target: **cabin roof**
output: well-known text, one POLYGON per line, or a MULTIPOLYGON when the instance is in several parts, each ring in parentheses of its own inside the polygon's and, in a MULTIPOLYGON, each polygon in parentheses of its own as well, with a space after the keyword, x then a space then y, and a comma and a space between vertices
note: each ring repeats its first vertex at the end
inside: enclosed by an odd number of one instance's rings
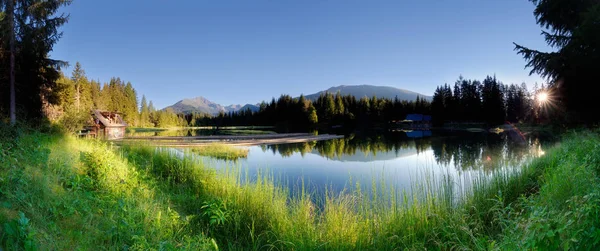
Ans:
POLYGON ((403 121, 423 121, 427 122, 431 121, 431 117, 430 115, 416 114, 409 114, 405 117, 407 118, 403 121))
POLYGON ((127 125, 123 120, 118 112, 110 112, 97 110, 93 110, 95 111, 92 111, 93 116, 98 119, 98 121, 107 127, 126 127, 127 125), (113 116, 113 119, 109 118, 113 116))

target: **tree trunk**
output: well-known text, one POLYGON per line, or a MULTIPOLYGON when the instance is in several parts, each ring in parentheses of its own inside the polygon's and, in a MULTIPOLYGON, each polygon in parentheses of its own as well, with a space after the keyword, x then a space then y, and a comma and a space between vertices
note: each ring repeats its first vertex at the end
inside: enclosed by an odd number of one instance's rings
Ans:
POLYGON ((14 0, 8 0, 7 10, 8 14, 9 24, 9 33, 10 67, 10 71, 9 75, 10 81, 10 121, 11 125, 16 125, 16 101, 15 78, 15 49, 14 18, 14 0))

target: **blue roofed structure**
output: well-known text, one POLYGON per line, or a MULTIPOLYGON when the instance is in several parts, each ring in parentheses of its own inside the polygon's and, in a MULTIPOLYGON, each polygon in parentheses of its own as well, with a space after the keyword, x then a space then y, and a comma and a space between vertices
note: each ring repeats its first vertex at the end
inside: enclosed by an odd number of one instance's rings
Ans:
POLYGON ((432 132, 428 130, 418 130, 416 131, 407 131, 405 132, 407 136, 407 137, 412 138, 417 138, 428 137, 432 136, 432 132))
POLYGON ((407 118, 403 121, 420 121, 431 122, 432 118, 430 115, 416 114, 409 114, 405 117, 407 118))
POLYGON ((405 120, 408 121, 422 121, 424 116, 421 114, 409 114, 407 115, 405 120))
POLYGON ((430 115, 416 114, 408 114, 404 120, 395 123, 403 128, 410 129, 429 129, 431 126, 432 117, 430 115))

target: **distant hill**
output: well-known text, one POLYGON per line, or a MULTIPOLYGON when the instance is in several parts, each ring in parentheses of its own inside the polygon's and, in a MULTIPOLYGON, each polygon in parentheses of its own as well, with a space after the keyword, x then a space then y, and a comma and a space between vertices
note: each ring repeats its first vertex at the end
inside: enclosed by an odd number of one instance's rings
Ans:
POLYGON ((240 110, 241 107, 243 107, 239 104, 235 104, 237 105, 233 105, 225 106, 224 108, 225 112, 226 110, 227 112, 240 110))
MULTIPOLYGON (((365 96, 370 97, 374 96, 392 99, 396 97, 401 100, 416 100, 417 96, 425 99, 431 101, 432 97, 406 90, 387 86, 359 85, 352 86, 343 85, 335 87, 332 87, 327 90, 305 96, 308 99, 315 100, 323 93, 328 92, 334 94, 339 92, 343 95, 352 95, 359 99, 365 96)), ((259 111, 259 106, 250 104, 242 105, 234 105, 224 106, 213 102, 203 97, 197 97, 190 99, 184 99, 168 107, 164 108, 164 110, 170 110, 176 113, 201 113, 215 115, 219 114, 221 112, 235 112, 241 110, 250 109, 253 111, 259 111)))
POLYGON ((170 110, 176 113, 200 113, 216 115, 222 112, 233 112, 249 108, 254 111, 258 111, 258 106, 249 104, 243 106, 238 104, 236 105, 223 106, 219 104, 213 102, 203 97, 197 97, 190 99, 184 99, 168 107, 164 108, 164 110, 170 110))
POLYGON ((363 85, 340 85, 342 86, 332 87, 324 91, 321 91, 314 94, 306 95, 306 99, 315 100, 322 94, 326 92, 334 94, 338 92, 343 95, 352 95, 359 99, 365 96, 369 97, 376 96, 379 98, 384 97, 384 98, 393 99, 396 97, 401 100, 416 100, 417 96, 424 98, 430 102, 433 97, 429 96, 403 89, 393 87, 385 86, 363 85))
POLYGON ((244 110, 249 109, 254 112, 255 112, 259 111, 260 107, 256 105, 248 104, 245 105, 239 109, 237 110, 244 110))

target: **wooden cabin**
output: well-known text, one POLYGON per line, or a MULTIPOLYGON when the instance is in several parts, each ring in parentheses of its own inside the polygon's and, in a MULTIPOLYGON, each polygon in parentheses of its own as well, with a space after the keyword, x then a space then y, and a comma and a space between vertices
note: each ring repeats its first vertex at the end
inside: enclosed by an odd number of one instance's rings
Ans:
POLYGON ((81 136, 111 140, 120 139, 124 138, 127 125, 122 118, 121 114, 117 112, 111 112, 105 111, 95 110, 91 112, 91 116, 90 120, 85 128, 85 132, 80 134, 81 136))

